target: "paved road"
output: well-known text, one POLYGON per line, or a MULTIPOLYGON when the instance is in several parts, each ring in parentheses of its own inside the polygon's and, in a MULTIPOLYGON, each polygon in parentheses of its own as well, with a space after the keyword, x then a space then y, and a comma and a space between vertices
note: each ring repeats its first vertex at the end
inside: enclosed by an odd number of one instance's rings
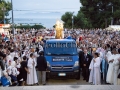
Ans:
MULTIPOLYGON (((47 85, 92 85, 90 83, 86 82, 86 80, 83 80, 83 76, 82 75, 80 76, 80 80, 76 80, 76 79, 60 79, 60 78, 59 79, 50 79, 47 81, 47 85)), ((102 83, 102 85, 107 85, 107 84, 105 84, 104 82, 101 82, 102 83)), ((109 85, 109 84, 108 85, 109 85)))
POLYGON ((90 85, 90 83, 89 83, 82 79, 84 78, 81 76, 79 77, 81 77, 80 80, 72 79, 59 79, 61 78, 57 79, 50 79, 47 81, 47 85, 90 85))
MULTIPOLYGON (((47 85, 92 85, 84 80, 83 79, 82 75, 80 79, 81 80, 71 79, 50 79, 47 81, 47 85)), ((107 85, 103 83, 102 83, 102 85, 107 85)))
POLYGON ((90 85, 88 82, 84 81, 81 79, 82 80, 70 79, 65 79, 61 80, 57 79, 49 79, 49 81, 47 81, 47 85, 90 85))
POLYGON ((118 85, 119 86, 107 85, 92 85, 94 86, 88 85, 49 85, 45 86, 32 86, 18 87, 9 87, 3 88, 5 87, 0 87, 0 90, 120 90, 120 86, 118 85))

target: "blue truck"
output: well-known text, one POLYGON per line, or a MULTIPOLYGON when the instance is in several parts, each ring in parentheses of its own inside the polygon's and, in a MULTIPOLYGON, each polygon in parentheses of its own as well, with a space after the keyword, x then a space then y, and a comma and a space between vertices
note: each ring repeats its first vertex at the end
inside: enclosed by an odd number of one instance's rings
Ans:
POLYGON ((78 79, 80 77, 79 74, 79 58, 78 54, 75 40, 71 39, 49 39, 51 40, 46 40, 46 42, 44 46, 45 46, 44 49, 44 55, 46 59, 47 63, 47 68, 48 66, 47 73, 47 79, 57 77, 65 77, 78 79))

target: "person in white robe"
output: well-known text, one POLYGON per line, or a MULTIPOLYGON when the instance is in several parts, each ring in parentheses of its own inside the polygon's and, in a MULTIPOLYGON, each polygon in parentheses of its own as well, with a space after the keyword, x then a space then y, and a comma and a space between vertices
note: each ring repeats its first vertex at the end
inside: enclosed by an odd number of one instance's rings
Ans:
POLYGON ((12 58, 12 62, 16 54, 14 51, 14 49, 11 49, 10 53, 11 52, 10 54, 12 58))
POLYGON ((34 52, 34 54, 35 58, 39 57, 39 54, 36 52, 34 52))
POLYGON ((113 65, 114 77, 114 85, 117 85, 117 80, 118 82, 117 78, 119 73, 119 64, 120 62, 118 60, 120 57, 120 50, 114 50, 114 53, 116 53, 114 58, 113 65), (118 52, 117 53, 117 51, 118 51, 118 52))
POLYGON ((92 60, 89 67, 90 71, 89 79, 89 83, 93 83, 93 64, 94 66, 93 58, 92 60))
POLYGON ((106 59, 109 65, 107 74, 106 78, 106 82, 112 84, 113 84, 113 63, 115 55, 109 52, 108 52, 106 56, 106 59))
POLYGON ((105 83, 107 83, 106 78, 107 78, 107 74, 109 65, 107 58, 108 58, 112 55, 111 51, 110 46, 108 43, 104 48, 107 46, 106 50, 105 48, 104 56, 104 60, 105 58, 104 63, 104 79, 105 83))
POLYGON ((43 51, 43 49, 42 45, 39 45, 39 52, 43 51))
POLYGON ((32 52, 30 55, 30 57, 28 61, 28 65, 27 63, 29 73, 27 75, 27 84, 30 85, 37 84, 38 82, 37 75, 35 67, 36 67, 36 61, 32 52))
POLYGON ((6 58, 7 62, 7 68, 9 65, 9 61, 13 61, 12 55, 11 57, 9 50, 8 53, 8 54, 6 58))
POLYGON ((28 50, 24 50, 23 55, 22 53, 22 57, 26 56, 28 59, 29 57, 30 52, 28 50))
MULTIPOLYGON (((119 69, 118 80, 117 84, 120 85, 120 67, 119 69)), ((118 59, 119 63, 119 67, 120 65, 120 58, 118 59)), ((119 48, 119 50, 120 50, 120 49, 119 48)))
POLYGON ((95 85, 100 85, 101 83, 101 78, 100 69, 100 65, 101 61, 98 53, 96 53, 95 52, 94 57, 91 62, 89 68, 90 70, 89 83, 93 83, 95 85))

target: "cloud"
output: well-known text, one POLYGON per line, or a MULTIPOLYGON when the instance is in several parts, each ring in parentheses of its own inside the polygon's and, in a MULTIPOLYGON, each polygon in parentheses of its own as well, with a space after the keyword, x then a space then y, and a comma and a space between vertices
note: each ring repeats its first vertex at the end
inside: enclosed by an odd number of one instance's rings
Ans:
POLYGON ((81 5, 79 1, 80 0, 13 0, 13 3, 14 9, 60 9, 67 8, 65 9, 76 8, 73 10, 79 10, 79 9, 81 5))
MULTIPOLYGON (((24 18, 28 18, 30 20, 35 18, 46 19, 46 20, 53 19, 53 21, 48 24, 50 24, 49 26, 53 25, 50 23, 54 23, 54 20, 59 19, 60 19, 62 15, 66 12, 73 12, 74 10, 75 14, 76 14, 80 8, 81 4, 80 4, 79 0, 13 0, 14 17, 15 18, 19 19, 24 18)), ((13 16, 11 14, 11 13, 11 11, 9 17, 13 16)), ((47 24, 47 21, 43 20, 44 22, 42 23, 46 22, 47 24)), ((12 0, 7 0, 10 1, 12 0)))

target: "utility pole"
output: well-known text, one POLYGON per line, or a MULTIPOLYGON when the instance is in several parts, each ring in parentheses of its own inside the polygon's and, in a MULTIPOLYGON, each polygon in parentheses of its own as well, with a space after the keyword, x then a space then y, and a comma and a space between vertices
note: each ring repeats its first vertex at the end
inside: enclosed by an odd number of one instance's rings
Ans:
MULTIPOLYGON (((113 16, 112 17, 111 20, 111 25, 113 25, 113 16)), ((112 16, 113 15, 113 6, 112 4, 112 16)))
POLYGON ((13 9, 13 1, 11 0, 12 12, 12 32, 14 38, 14 20, 13 9))
POLYGON ((74 16, 73 18, 74 11, 72 14, 72 31, 74 28, 74 16))

